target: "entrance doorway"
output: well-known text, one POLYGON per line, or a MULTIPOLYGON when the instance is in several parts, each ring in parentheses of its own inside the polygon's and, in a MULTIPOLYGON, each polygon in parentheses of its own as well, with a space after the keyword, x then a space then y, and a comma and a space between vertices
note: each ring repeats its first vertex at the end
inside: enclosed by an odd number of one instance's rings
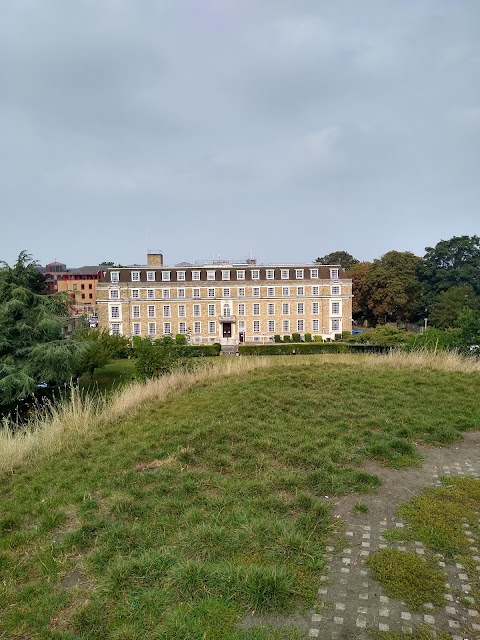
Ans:
POLYGON ((223 337, 226 338, 230 338, 231 336, 231 323, 223 323, 223 337))

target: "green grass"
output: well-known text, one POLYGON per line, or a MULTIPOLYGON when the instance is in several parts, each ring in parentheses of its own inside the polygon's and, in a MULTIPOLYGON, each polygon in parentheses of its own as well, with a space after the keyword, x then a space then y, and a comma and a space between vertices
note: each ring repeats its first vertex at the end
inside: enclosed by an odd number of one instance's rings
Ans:
POLYGON ((391 631, 385 632, 370 632, 371 637, 375 640, 451 640, 452 636, 448 633, 437 630, 435 630, 435 635, 433 635, 432 630, 426 625, 421 625, 420 627, 411 632, 400 633, 391 631))
POLYGON ((368 513, 369 509, 368 505, 364 503, 360 502, 358 502, 353 506, 352 511, 354 513, 360 514, 364 514, 368 513))
POLYGON ((334 525, 330 514, 333 495, 373 492, 379 479, 357 468, 367 457, 398 467, 419 463, 412 441, 451 442, 480 423, 480 407, 470 399, 480 394, 479 376, 432 371, 365 369, 356 365, 337 365, 313 358, 277 365, 222 380, 201 382, 180 394, 171 394, 164 403, 145 405, 142 410, 79 437, 75 445, 50 458, 40 459, 3 479, 0 495, 0 572, 4 581, 0 635, 58 640, 120 639, 125 640, 292 640, 299 637, 295 630, 263 628, 240 631, 237 625, 246 611, 286 614, 313 605, 323 564, 324 545, 334 525))
POLYGON ((115 359, 104 366, 95 370, 92 376, 85 374, 80 378, 79 385, 81 389, 97 391, 103 392, 112 390, 122 386, 131 381, 134 375, 135 360, 131 359, 115 359))

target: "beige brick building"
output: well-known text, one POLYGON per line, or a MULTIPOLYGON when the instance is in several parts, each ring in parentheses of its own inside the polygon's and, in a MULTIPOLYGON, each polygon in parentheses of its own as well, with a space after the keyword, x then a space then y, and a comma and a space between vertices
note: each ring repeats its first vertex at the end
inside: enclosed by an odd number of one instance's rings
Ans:
POLYGON ((352 283, 339 265, 319 265, 315 263, 300 265, 258 265, 254 259, 240 264, 214 260, 211 264, 164 266, 162 253, 148 253, 147 265, 108 269, 104 278, 97 283, 97 308, 100 328, 108 328, 111 333, 155 338, 167 335, 186 334, 191 344, 258 342, 265 343, 273 341, 275 334, 282 336, 298 333, 303 337, 307 334, 333 338, 336 333, 351 331, 352 299, 352 283))

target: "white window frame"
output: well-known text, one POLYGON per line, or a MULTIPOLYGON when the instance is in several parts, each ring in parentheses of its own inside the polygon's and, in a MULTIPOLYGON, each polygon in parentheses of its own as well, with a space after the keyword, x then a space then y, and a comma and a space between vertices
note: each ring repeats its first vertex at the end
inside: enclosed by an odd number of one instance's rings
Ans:
POLYGON ((110 318, 113 319, 120 319, 121 315, 120 314, 120 306, 114 305, 115 306, 110 306, 110 318), (115 312, 113 311, 116 310, 115 312))
POLYGON ((310 271, 310 278, 313 279, 317 279, 319 276, 319 269, 317 268, 311 268, 310 271))
POLYGON ((199 321, 194 321, 193 326, 193 333, 197 335, 200 334, 201 334, 201 322, 199 321))
POLYGON ((148 325, 148 334, 149 336, 156 335, 156 323, 154 322, 149 322, 148 325))
POLYGON ((209 270, 208 272, 207 270, 207 280, 210 281, 215 281, 216 277, 216 271, 209 270))
POLYGON ((208 315, 209 317, 213 317, 216 315, 215 304, 209 304, 208 307, 208 315))
POLYGON ((151 299, 155 298, 155 290, 153 289, 147 289, 147 299, 151 299))
POLYGON ((259 280, 260 278, 260 270, 258 269, 252 269, 251 272, 251 279, 254 280, 259 280))
POLYGON ((319 330, 319 320, 317 317, 316 319, 312 319, 312 332, 318 332, 319 330))
POLYGON ((290 296, 290 287, 282 287, 282 296, 290 296))
POLYGON ((289 269, 281 269, 281 279, 287 280, 290 279, 289 276, 289 269))
POLYGON ((162 276, 162 281, 170 281, 171 279, 171 272, 169 271, 163 271, 161 272, 162 276))
POLYGON ((195 298, 199 298, 201 297, 200 288, 193 288, 192 291, 192 297, 195 298))
POLYGON ((331 268, 330 271, 330 279, 335 280, 337 280, 339 277, 339 269, 337 268, 331 268))
POLYGON ((193 317, 201 317, 201 305, 199 304, 194 304, 193 307, 193 317))
POLYGON ((176 277, 177 281, 185 281, 186 279, 186 272, 184 271, 177 271, 176 273, 176 277))
POLYGON ((118 271, 114 271, 110 272, 111 279, 110 277, 110 279, 112 283, 118 283, 120 279, 120 272, 118 271))
POLYGON ((110 299, 114 299, 116 300, 120 298, 120 290, 118 289, 111 289, 110 292, 110 299))
POLYGON ((319 295, 319 286, 317 285, 313 286, 312 287, 312 295, 319 295))
POLYGON ((288 319, 283 319, 282 322, 282 333, 289 333, 290 331, 290 320, 288 319))
POLYGON ((178 323, 178 333, 183 335, 186 334, 186 322, 184 321, 182 321, 178 323))
POLYGON ((339 301, 331 301, 331 315, 341 315, 342 310, 341 307, 341 302, 339 301))
POLYGON ((252 290, 252 297, 260 297, 260 287, 253 287, 252 290))
POLYGON ((165 299, 169 299, 170 297, 170 289, 163 289, 162 292, 162 298, 165 299))
POLYGON ((238 315, 241 316, 245 316, 246 314, 246 307, 245 303, 239 303, 238 306, 238 315))
POLYGON ((211 334, 215 334, 216 332, 216 322, 214 321, 209 321, 208 324, 208 333, 211 334))
POLYGON ((331 295, 341 295, 341 289, 340 285, 333 285, 331 288, 331 295))
POLYGON ((215 288, 208 288, 208 297, 211 298, 215 298, 215 288))
POLYGON ((252 315, 255 316, 260 316, 260 303, 254 303, 252 306, 252 315))
POLYGON ((260 320, 254 320, 253 323, 253 332, 255 333, 259 333, 260 331, 260 320))
POLYGON ((273 303, 268 303, 267 308, 267 315, 272 316, 270 315, 275 315, 275 304, 273 303))
POLYGON ((297 322, 297 332, 303 332, 304 330, 305 323, 304 319, 298 319, 297 322))
POLYGON ((132 317, 136 319, 140 318, 140 305, 132 305, 132 317))
POLYGON ((139 282, 140 280, 140 271, 131 271, 131 281, 134 282, 139 282))
POLYGON ((275 332, 275 320, 268 320, 268 332, 273 333, 275 332))
POLYGON ((304 269, 295 269, 295 275, 296 279, 303 279, 304 277, 304 269))
POLYGON ((245 270, 237 270, 236 273, 237 280, 245 280, 245 270))
POLYGON ((185 298, 185 288, 181 288, 177 289, 177 297, 180 298, 185 298))
POLYGON ((178 317, 185 318, 186 316, 186 305, 182 304, 181 303, 178 307, 177 311, 178 317))
POLYGON ((267 287, 267 297, 274 297, 275 295, 275 287, 267 287))
POLYGON ((223 288, 222 291, 222 297, 230 297, 230 288, 223 288))
POLYGON ((239 332, 241 331, 245 331, 246 329, 246 321, 244 320, 239 320, 238 324, 238 328, 239 332))
POLYGON ((163 335, 171 335, 171 322, 164 322, 163 325, 163 335))
POLYGON ((156 312, 155 305, 148 305, 148 318, 155 318, 156 316, 156 312))
POLYGON ((222 277, 222 281, 229 281, 231 273, 230 270, 223 270, 221 271, 222 277))
POLYGON ((133 323, 132 335, 135 336, 140 336, 141 334, 141 323, 133 323))
POLYGON ((318 315, 319 313, 319 302, 312 302, 312 315, 318 315))
POLYGON ((171 305, 163 305, 163 317, 166 318, 168 317, 169 319, 171 316, 171 305))
POLYGON ((334 318, 336 319, 331 319, 331 332, 333 333, 337 333, 341 331, 340 319, 338 318, 334 318))
POLYGON ((110 328, 110 335, 120 335, 120 323, 111 323, 110 328))
POLYGON ((282 303, 282 315, 290 315, 290 303, 286 302, 288 303, 282 303))
POLYGON ((303 286, 297 286, 297 296, 304 296, 305 294, 305 287, 303 286))
POLYGON ((156 272, 154 271, 147 271, 146 274, 146 280, 149 282, 155 281, 156 272))
POLYGON ((245 297, 245 287, 239 287, 238 290, 238 297, 245 297))
POLYGON ((305 311, 304 306, 305 306, 303 302, 299 302, 301 303, 297 303, 297 315, 304 315, 305 311))
POLYGON ((191 272, 192 274, 192 281, 200 281, 201 279, 201 272, 197 270, 195 270, 191 272))
POLYGON ((140 298, 140 296, 139 289, 132 289, 131 291, 132 297, 131 295, 132 299, 136 299, 140 298))
POLYGON ((275 278, 275 270, 273 269, 266 269, 266 279, 269 280, 274 280, 275 278))

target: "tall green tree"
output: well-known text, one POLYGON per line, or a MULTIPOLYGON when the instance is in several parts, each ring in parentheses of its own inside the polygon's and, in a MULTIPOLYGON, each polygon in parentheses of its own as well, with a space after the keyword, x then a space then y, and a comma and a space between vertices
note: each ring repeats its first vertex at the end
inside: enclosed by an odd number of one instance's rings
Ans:
POLYGON ((352 306, 352 316, 358 322, 366 320, 370 322, 374 320, 374 318, 368 305, 369 297, 369 290, 365 281, 365 277, 372 265, 370 262, 358 262, 351 267, 348 272, 348 276, 352 278, 352 291, 353 295, 352 306))
POLYGON ((40 382, 54 384, 68 381, 80 357, 84 352, 85 346, 77 342, 62 339, 62 327, 68 311, 69 300, 60 294, 50 296, 42 295, 42 282, 38 277, 39 273, 36 264, 24 250, 12 267, 2 261, 0 268, 0 404, 7 404, 33 393, 40 382))
POLYGON ((421 288, 416 276, 417 265, 420 259, 411 252, 390 251, 374 261, 362 279, 367 307, 378 323, 389 321, 408 321, 412 320, 416 301, 420 294, 421 288))
POLYGON ((480 310, 480 304, 472 286, 468 285, 460 285, 441 292, 435 304, 429 317, 429 321, 432 326, 439 328, 450 328, 457 327, 459 318, 466 308, 478 313, 480 310))
POLYGON ((431 290, 438 294, 455 286, 470 285, 475 292, 476 296, 480 296, 480 236, 458 236, 445 241, 441 241, 434 247, 426 247, 426 252, 422 260, 418 265, 418 274, 420 281, 426 286, 426 291, 431 290))
POLYGON ((325 265, 341 265, 343 269, 348 270, 355 264, 359 263, 359 261, 347 252, 343 251, 337 251, 326 255, 322 257, 318 257, 315 262, 325 265))

